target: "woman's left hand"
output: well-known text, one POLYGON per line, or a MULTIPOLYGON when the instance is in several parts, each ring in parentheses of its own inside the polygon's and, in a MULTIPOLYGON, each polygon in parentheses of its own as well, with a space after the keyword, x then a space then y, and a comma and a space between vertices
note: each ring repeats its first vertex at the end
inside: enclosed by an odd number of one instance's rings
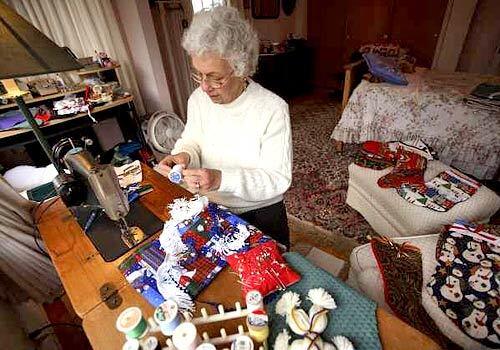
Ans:
POLYGON ((215 191, 219 189, 221 182, 221 171, 216 169, 196 168, 198 169, 187 169, 183 170, 183 178, 189 188, 194 190, 197 192, 204 192, 215 191))

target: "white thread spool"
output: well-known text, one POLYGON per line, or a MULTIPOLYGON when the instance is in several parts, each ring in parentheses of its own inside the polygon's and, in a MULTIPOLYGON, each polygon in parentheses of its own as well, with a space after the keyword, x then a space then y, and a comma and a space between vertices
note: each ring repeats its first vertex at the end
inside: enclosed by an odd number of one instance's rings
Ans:
POLYGON ((231 346, 231 350, 254 350, 254 346, 253 342, 251 338, 245 335, 240 335, 232 342, 231 346))
POLYGON ((168 175, 169 180, 174 183, 179 184, 183 181, 183 178, 182 171, 184 168, 184 166, 179 164, 175 164, 171 169, 168 175))
POLYGON ((197 332, 196 328, 194 324, 189 322, 184 322, 178 326, 175 330, 173 334, 172 339, 174 345, 177 350, 196 350, 196 347, 200 344, 201 340, 197 332))
POLYGON ((216 350, 216 348, 213 344, 207 343, 203 343, 199 345, 196 349, 197 350, 216 350))
POLYGON ((262 294, 259 291, 255 290, 251 290, 245 296, 247 308, 249 312, 252 312, 256 310, 264 310, 264 306, 262 294))

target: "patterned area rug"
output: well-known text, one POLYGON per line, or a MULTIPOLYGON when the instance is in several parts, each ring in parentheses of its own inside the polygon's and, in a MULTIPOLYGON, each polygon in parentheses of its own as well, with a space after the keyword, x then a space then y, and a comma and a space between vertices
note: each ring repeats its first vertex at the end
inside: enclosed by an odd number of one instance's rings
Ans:
MULTIPOLYGON (((357 211, 345 204, 348 182, 348 166, 352 161, 359 146, 353 145, 345 145, 343 153, 339 153, 335 151, 333 142, 330 138, 330 134, 340 118, 340 103, 329 101, 313 99, 301 102, 291 103, 290 108, 292 127, 294 160, 292 185, 284 197, 288 214, 319 229, 320 234, 310 233, 308 240, 315 246, 336 245, 339 239, 344 238, 356 244, 349 246, 355 246, 368 241, 367 236, 375 234, 371 227, 357 211)), ((349 252, 339 252, 344 256, 349 252)), ((291 231, 295 231, 291 222, 291 231)))

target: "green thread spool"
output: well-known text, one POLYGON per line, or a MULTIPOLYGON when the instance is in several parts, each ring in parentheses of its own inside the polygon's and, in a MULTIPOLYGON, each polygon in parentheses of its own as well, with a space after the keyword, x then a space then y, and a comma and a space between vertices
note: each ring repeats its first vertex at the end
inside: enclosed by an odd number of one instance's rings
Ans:
POLYGON ((117 319, 116 324, 116 328, 121 332, 125 334, 127 339, 137 339, 142 337, 146 334, 148 325, 142 314, 141 310, 137 307, 129 307, 120 313, 117 319))

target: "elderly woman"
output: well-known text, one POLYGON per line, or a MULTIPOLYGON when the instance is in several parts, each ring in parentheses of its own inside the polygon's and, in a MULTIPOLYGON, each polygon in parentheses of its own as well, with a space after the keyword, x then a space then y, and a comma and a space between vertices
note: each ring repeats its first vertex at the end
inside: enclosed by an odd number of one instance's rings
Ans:
POLYGON ((259 44, 257 34, 247 21, 240 17, 236 9, 222 6, 208 11, 202 11, 196 14, 183 39, 183 46, 190 56, 193 69, 192 79, 200 86, 189 96, 186 127, 181 137, 176 143, 171 155, 164 158, 159 165, 160 172, 166 174, 175 163, 184 165, 183 175, 185 183, 192 191, 204 194, 212 201, 225 206, 281 243, 289 247, 289 233, 283 196, 291 183, 292 154, 290 125, 288 105, 285 101, 249 78, 255 72, 258 59, 259 44))

